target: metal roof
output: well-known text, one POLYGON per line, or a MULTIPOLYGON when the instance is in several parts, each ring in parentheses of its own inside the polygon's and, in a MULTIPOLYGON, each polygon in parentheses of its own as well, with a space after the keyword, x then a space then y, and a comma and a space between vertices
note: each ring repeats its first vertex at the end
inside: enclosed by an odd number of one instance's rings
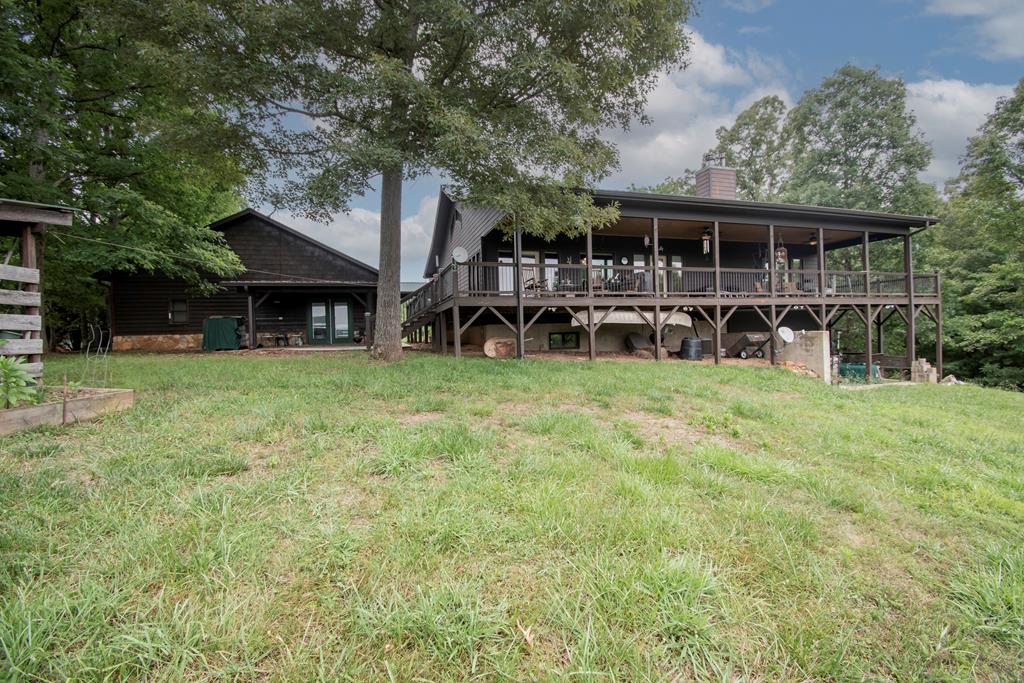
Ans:
POLYGON ((595 199, 643 204, 667 205, 676 207, 712 210, 729 209, 745 213, 750 212, 797 215, 807 218, 841 218, 884 223, 896 223, 905 227, 926 227, 930 224, 938 222, 938 217, 922 216, 799 204, 709 198, 693 196, 669 195, 630 191, 600 190, 591 191, 595 199))
POLYGON ((81 209, 60 205, 39 203, 0 197, 0 205, 4 204, 30 208, 53 210, 69 213, 79 212, 81 209))

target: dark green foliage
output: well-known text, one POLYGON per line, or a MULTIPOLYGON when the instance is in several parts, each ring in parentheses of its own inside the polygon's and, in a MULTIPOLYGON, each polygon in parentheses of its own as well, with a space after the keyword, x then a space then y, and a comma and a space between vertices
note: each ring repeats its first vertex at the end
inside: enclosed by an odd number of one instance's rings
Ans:
POLYGON ((0 6, 0 71, 4 73, 5 90, 16 95, 0 103, 0 196, 76 206, 83 210, 73 227, 53 231, 47 236, 45 254, 48 337, 55 338, 97 316, 104 307, 101 275, 114 270, 163 272, 203 288, 208 274, 226 275, 240 272, 240 262, 205 225, 240 207, 239 192, 246 180, 246 161, 235 150, 232 127, 206 103, 193 100, 180 88, 175 73, 143 49, 142 36, 117 22, 114 11, 120 4, 106 0, 75 2, 67 0, 4 0, 0 6))
POLYGON ((931 248, 926 252, 926 261, 942 270, 944 287, 946 363, 949 370, 984 383, 1018 389, 1024 386, 1024 83, 1022 79, 1012 96, 999 102, 996 109, 969 144, 960 175, 950 186, 951 198, 942 217, 942 223, 933 231, 931 248))

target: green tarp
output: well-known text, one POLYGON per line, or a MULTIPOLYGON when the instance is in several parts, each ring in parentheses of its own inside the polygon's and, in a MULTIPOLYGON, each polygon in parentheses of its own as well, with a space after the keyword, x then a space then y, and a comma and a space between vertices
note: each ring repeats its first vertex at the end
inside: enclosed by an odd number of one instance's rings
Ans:
POLYGON ((207 318, 203 324, 203 351, 236 350, 240 348, 240 336, 241 318, 207 318))

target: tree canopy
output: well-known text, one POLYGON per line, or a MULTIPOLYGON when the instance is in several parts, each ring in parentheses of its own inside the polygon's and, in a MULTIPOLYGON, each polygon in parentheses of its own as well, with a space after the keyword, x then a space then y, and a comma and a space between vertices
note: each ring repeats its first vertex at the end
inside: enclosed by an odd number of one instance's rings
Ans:
POLYGON ((114 270, 160 272, 206 289, 208 276, 234 274, 242 268, 237 258, 207 226, 210 221, 238 208, 249 168, 244 157, 231 144, 233 132, 225 118, 199 105, 176 88, 175 75, 146 56, 135 37, 113 19, 117 3, 110 0, 40 0, 4 0, 0 7, 0 71, 16 96, 0 102, 0 196, 73 205, 83 210, 72 228, 49 233, 46 244, 47 320, 51 340, 79 318, 101 311, 105 299, 96 279, 114 270))
POLYGON ((681 65, 689 42, 682 28, 690 9, 686 0, 639 0, 629 3, 461 0, 406 0, 402 2, 266 3, 255 0, 209 0, 185 4, 168 0, 126 5, 132 20, 151 23, 143 28, 178 71, 200 76, 197 88, 227 104, 269 162, 268 196, 274 204, 318 217, 347 208, 349 199, 379 180, 381 196, 380 269, 375 353, 383 358, 400 356, 399 283, 401 183, 429 170, 444 173, 456 198, 500 207, 519 230, 541 234, 603 225, 614 219, 614 211, 599 208, 575 188, 591 186, 616 165, 616 150, 600 136, 609 126, 626 127, 644 118, 644 104, 659 72, 681 65))
POLYGON ((946 315, 947 363, 957 373, 990 384, 1019 389, 1024 386, 1024 83, 1023 79, 1017 85, 1012 95, 1000 101, 976 136, 971 139, 962 162, 960 175, 949 185, 950 200, 942 214, 942 221, 932 236, 933 244, 925 256, 928 262, 941 270, 944 280, 944 303, 946 315))

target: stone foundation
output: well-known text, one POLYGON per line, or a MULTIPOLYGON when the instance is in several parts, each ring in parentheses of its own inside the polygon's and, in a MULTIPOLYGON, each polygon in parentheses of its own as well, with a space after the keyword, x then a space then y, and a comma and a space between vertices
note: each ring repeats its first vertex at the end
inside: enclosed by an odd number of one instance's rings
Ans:
POLYGON ((197 351, 202 350, 203 334, 192 334, 138 335, 113 336, 112 347, 114 351, 180 352, 197 351))
POLYGON ((789 362, 801 364, 825 382, 831 384, 831 376, 830 336, 828 332, 822 331, 796 331, 794 341, 784 345, 777 339, 778 347, 777 359, 781 362, 789 362))

